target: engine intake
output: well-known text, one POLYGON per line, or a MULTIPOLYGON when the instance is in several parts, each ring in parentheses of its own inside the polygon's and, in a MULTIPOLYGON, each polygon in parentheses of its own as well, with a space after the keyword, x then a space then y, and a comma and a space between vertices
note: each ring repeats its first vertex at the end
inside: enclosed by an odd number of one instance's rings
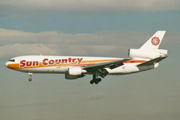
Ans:
POLYGON ((81 69, 80 67, 72 67, 71 69, 70 67, 65 75, 65 78, 68 79, 75 79, 83 77, 85 75, 83 73, 87 72, 86 71, 81 69))
POLYGON ((82 73, 82 69, 79 67, 72 67, 71 69, 70 67, 68 71, 69 75, 81 75, 82 73))

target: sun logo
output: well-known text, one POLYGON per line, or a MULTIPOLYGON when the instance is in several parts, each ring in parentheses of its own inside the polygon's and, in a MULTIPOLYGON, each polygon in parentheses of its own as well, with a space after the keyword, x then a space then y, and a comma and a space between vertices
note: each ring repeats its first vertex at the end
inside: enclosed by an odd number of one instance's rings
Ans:
POLYGON ((153 37, 151 41, 152 44, 156 46, 159 45, 160 41, 158 37, 153 37))

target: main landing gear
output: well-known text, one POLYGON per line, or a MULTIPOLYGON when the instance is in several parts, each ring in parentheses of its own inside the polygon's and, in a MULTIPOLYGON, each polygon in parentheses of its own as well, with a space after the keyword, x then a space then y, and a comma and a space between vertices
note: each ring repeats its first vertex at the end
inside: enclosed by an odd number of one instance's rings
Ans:
POLYGON ((31 77, 27 80, 30 82, 32 81, 32 73, 28 73, 28 75, 31 77))
POLYGON ((98 78, 97 75, 95 75, 94 73, 93 78, 90 82, 90 84, 94 84, 92 83, 99 84, 97 83, 101 82, 101 78, 98 78))
POLYGON ((97 77, 99 76, 103 78, 109 73, 106 69, 99 69, 93 74, 93 78, 90 82, 90 84, 94 84, 92 83, 99 84, 97 83, 101 82, 101 78, 97 77))

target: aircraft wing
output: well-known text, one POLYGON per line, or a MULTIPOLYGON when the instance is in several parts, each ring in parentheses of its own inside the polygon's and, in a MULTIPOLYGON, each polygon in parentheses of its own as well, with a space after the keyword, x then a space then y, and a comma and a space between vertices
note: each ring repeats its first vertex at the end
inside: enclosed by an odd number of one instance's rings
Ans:
POLYGON ((140 64, 136 66, 138 67, 145 66, 154 65, 154 63, 157 63, 164 59, 168 57, 169 56, 162 56, 164 57, 159 57, 148 61, 140 64))
POLYGON ((125 65, 122 63, 131 59, 121 59, 123 60, 119 60, 110 62, 106 62, 97 64, 84 66, 83 69, 87 70, 89 72, 98 71, 96 70, 101 69, 108 68, 113 69, 123 65, 125 65))

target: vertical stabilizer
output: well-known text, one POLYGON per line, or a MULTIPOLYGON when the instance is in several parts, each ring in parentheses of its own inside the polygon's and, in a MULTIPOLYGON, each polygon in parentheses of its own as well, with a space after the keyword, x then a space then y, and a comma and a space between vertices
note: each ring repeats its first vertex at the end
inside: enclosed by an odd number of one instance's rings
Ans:
POLYGON ((167 31, 158 31, 146 42, 143 46, 142 45, 140 49, 143 50, 154 49, 158 49, 160 44, 161 44, 161 43, 166 32, 167 31))

